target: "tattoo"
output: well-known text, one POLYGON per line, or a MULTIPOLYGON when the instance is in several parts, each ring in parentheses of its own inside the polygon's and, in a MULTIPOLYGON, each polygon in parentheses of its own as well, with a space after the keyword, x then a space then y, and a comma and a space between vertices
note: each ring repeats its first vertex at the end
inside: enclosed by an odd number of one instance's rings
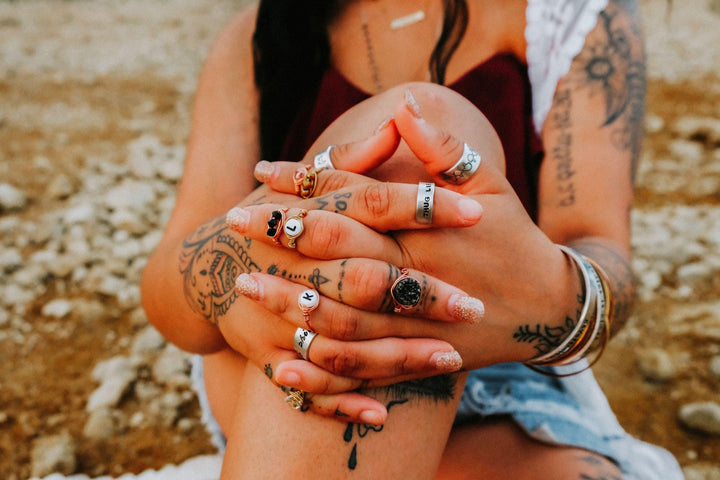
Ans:
POLYGON ((343 412, 338 409, 337 408, 334 414, 334 415, 338 417, 348 417, 349 415, 343 412))
MULTIPOLYGON (((378 311, 385 312, 394 312, 394 303, 391 296, 389 291, 388 291, 380 306, 378 311)), ((396 279, 400 277, 401 273, 399 268, 393 265, 388 264, 389 269, 388 276, 388 284, 391 285, 395 282, 396 279)))
POLYGON ((552 149, 550 156, 555 163, 556 175, 559 197, 558 206, 569 206, 575 204, 575 187, 573 181, 575 173, 572 166, 572 161, 571 148, 572 144, 571 121, 571 115, 572 103, 571 92, 568 87, 558 91, 553 101, 554 105, 552 118, 553 124, 558 131, 557 143, 552 149))
MULTIPOLYGON (((357 438, 363 438, 371 432, 379 432, 383 430, 384 425, 357 424, 349 423, 344 431, 343 438, 346 443, 350 443, 353 439, 353 435, 356 430, 357 438)), ((357 442, 356 440, 352 447, 348 461, 348 468, 353 471, 357 466, 357 442)), ((408 399, 402 400, 394 400, 389 402, 386 407, 389 414, 391 408, 395 405, 407 403, 408 399)))
POLYGON ((582 86, 602 95, 605 105, 605 117, 600 127, 611 129, 611 141, 618 150, 629 153, 631 160, 631 177, 633 182, 640 154, 642 139, 646 92, 646 76, 642 35, 638 19, 636 2, 627 0, 613 0, 599 16, 597 34, 592 34, 587 38, 588 44, 575 61, 579 67, 579 71, 575 70, 575 75, 582 86))
POLYGON ((313 199, 318 205, 317 209, 322 210, 331 210, 335 213, 345 212, 348 207, 348 201, 352 196, 352 192, 338 193, 334 193, 319 197, 313 198, 313 199), (332 207, 327 209, 327 207, 332 203, 332 207))
POLYGON ((266 376, 270 379, 274 378, 273 377, 273 372, 272 365, 269 363, 268 363, 264 365, 264 372, 266 376))
POLYGON ((340 263, 341 269, 338 282, 337 284, 338 298, 338 300, 342 303, 344 303, 342 295, 343 283, 344 278, 345 274, 345 269, 347 261, 347 258, 340 263))
POLYGON ((536 324, 534 329, 529 325, 520 326, 512 336, 519 343, 531 343, 538 353, 538 355, 548 353, 561 344, 566 337, 571 333, 577 322, 570 317, 566 317, 564 326, 552 327, 545 325, 536 324))
MULTIPOLYGON (((457 375, 443 374, 432 377, 402 382, 392 385, 383 388, 383 393, 391 399, 386 406, 388 413, 393 406, 408 403, 411 399, 420 400, 426 399, 438 402, 448 402, 454 398, 454 394, 457 383, 457 375)), ((351 424, 346 427, 343 438, 346 443, 350 443, 353 439, 353 432, 357 434, 358 439, 363 438, 370 432, 381 432, 385 425, 351 424)), ((354 442, 348 461, 348 468, 353 471, 357 465, 357 441, 354 442)))
POLYGON ((310 275, 295 274, 291 273, 286 270, 279 271, 277 264, 272 264, 267 269, 267 273, 271 275, 275 275, 279 273, 283 278, 287 278, 291 280, 301 279, 306 280, 317 290, 320 291, 322 285, 330 281, 328 277, 323 276, 318 268, 314 268, 310 275))
POLYGON ((236 237, 230 234, 225 224, 224 217, 219 217, 204 224, 186 238, 183 242, 179 258, 179 268, 183 278, 185 296, 192 310, 216 326, 220 317, 225 315, 238 296, 234 289, 234 281, 240 273, 258 272, 261 270, 250 257, 247 250, 236 237))

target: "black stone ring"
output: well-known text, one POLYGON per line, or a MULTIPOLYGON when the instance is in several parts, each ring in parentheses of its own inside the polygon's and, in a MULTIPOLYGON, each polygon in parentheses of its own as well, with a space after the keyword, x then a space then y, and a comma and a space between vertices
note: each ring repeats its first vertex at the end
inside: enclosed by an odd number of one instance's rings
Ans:
POLYGON ((422 291, 422 287, 419 281, 414 278, 409 276, 409 272, 407 268, 401 268, 401 275, 393 284, 390 291, 394 304, 394 312, 398 314, 401 310, 411 308, 417 305, 421 299, 422 291))
POLYGON ((283 224, 285 223, 287 208, 282 208, 284 209, 272 211, 270 219, 266 222, 268 227, 266 233, 268 237, 271 237, 276 245, 280 245, 279 237, 283 229, 283 224))

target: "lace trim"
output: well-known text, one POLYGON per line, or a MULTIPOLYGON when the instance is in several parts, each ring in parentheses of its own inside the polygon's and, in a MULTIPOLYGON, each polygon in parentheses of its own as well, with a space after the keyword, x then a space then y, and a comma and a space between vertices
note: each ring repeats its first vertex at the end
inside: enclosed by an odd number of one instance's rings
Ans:
POLYGON ((599 13, 607 6, 608 0, 528 0, 526 15, 527 22, 525 33, 527 44, 526 54, 528 66, 528 74, 532 90, 533 116, 536 131, 540 133, 551 105, 558 82, 569 70, 572 61, 583 48, 586 36, 596 25, 599 13))

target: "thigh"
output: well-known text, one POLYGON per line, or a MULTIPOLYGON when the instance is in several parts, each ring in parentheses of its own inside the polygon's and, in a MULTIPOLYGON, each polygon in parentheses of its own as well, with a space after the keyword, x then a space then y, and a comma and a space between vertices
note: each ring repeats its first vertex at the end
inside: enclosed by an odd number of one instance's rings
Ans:
POLYGON ((232 421, 225 431, 228 441, 221 479, 236 479, 294 478, 299 479, 329 478, 338 479, 346 478, 359 479, 395 478, 433 479, 451 428, 464 380, 454 378, 451 393, 447 396, 448 378, 413 382, 391 388, 374 390, 371 394, 389 406, 388 420, 382 427, 346 423, 333 419, 291 409, 284 401, 284 394, 257 369, 249 366, 240 381, 240 391, 232 421))
POLYGON ((497 417, 457 426, 451 432, 438 472, 436 480, 467 480, 476 479, 491 480, 495 479, 532 480, 619 480, 623 477, 615 464, 599 454, 578 448, 555 446, 541 443, 530 438, 508 417, 497 417))

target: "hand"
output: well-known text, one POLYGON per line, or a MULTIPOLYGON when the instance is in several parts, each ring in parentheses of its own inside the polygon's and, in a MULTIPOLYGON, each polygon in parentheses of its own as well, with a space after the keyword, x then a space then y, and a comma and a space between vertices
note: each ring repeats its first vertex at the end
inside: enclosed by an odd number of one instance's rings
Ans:
MULTIPOLYGON (((385 183, 387 204, 396 206, 389 217, 398 219, 391 228, 398 230, 392 234, 403 255, 401 264, 393 257, 387 261, 419 269, 453 284, 460 285, 472 295, 483 299, 487 309, 486 320, 475 325, 416 324, 416 335, 447 339, 463 356, 465 367, 474 368, 503 361, 530 359, 552 338, 541 333, 531 342, 525 343, 522 335, 515 335, 523 328, 557 332, 565 327, 565 316, 574 315, 577 307, 573 300, 580 287, 571 265, 547 237, 534 225, 502 173, 497 157, 483 153, 483 162, 469 181, 460 186, 444 184, 449 188, 463 191, 484 204, 485 215, 475 227, 458 229, 438 228, 420 230, 410 219, 415 205, 414 196, 406 191, 412 186, 385 183)), ((358 166, 374 168, 387 156, 387 146, 395 144, 379 137, 391 137, 396 130, 422 161, 428 173, 440 183, 444 181, 438 174, 456 163, 462 149, 462 142, 451 135, 444 133, 411 111, 407 103, 397 109, 393 121, 385 129, 365 140, 333 149, 332 161, 339 170, 323 171, 318 178, 317 200, 326 205, 336 198, 352 199, 356 208, 333 209, 340 213, 367 223, 373 212, 385 210, 376 206, 384 200, 368 193, 378 189, 374 180, 341 170, 359 170, 358 166), (337 186, 345 187, 329 194, 337 186)), ((258 164, 257 177, 278 191, 293 192, 292 174, 297 164, 258 164)), ((310 225, 303 237, 305 255, 321 258, 344 258, 349 252, 327 237, 313 235, 310 225)), ((352 238, 355 234, 364 240, 355 242, 364 245, 374 242, 387 244, 380 233, 358 228, 343 231, 344 220, 336 219, 339 231, 330 238, 352 238)), ((298 374, 312 369, 306 362, 294 362, 293 371, 298 374)), ((403 179, 412 178, 403 168, 403 179)), ((436 209, 440 208, 440 201, 436 195, 436 209)), ((291 366, 281 365, 279 372, 291 366)), ((325 226, 324 231, 336 229, 325 226)))

